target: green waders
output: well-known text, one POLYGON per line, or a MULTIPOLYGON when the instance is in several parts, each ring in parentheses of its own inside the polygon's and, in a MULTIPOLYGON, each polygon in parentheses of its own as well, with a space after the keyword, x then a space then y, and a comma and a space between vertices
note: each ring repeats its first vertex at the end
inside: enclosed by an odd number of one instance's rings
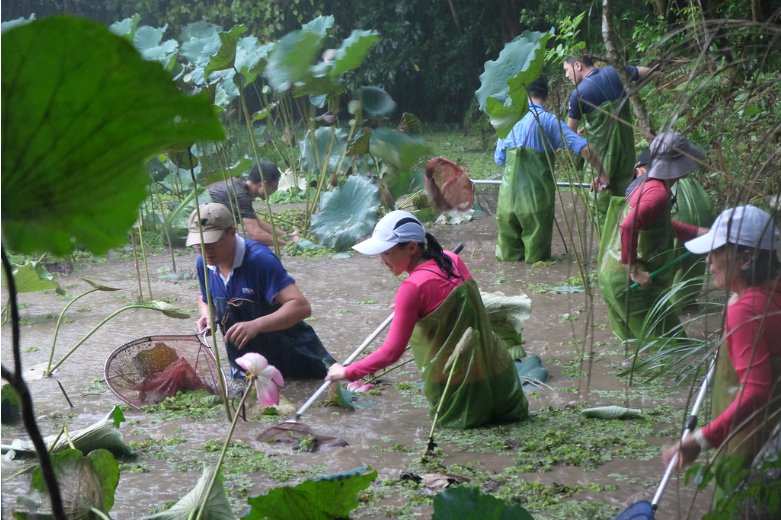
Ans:
MULTIPOLYGON (((599 193, 590 193, 590 207, 596 210, 598 229, 602 230, 606 217, 612 194, 623 196, 633 177, 633 167, 635 163, 635 145, 633 129, 631 125, 632 118, 628 100, 618 100, 604 103, 590 113, 584 115, 586 137, 595 149, 609 178, 610 189, 599 193), (620 112, 618 107, 622 105, 620 112)), ((596 177, 598 173, 587 162, 585 169, 587 183, 596 177)))
POLYGON ((506 165, 503 174, 497 201, 496 220, 498 234, 495 255, 496 259, 502 261, 524 261, 531 263, 549 259, 551 255, 551 245, 555 204, 555 185, 552 174, 552 168, 555 160, 554 156, 528 148, 508 148, 506 165))
MULTIPOLYGON (((659 297, 670 288, 674 273, 669 269, 655 276, 648 288, 624 291, 631 283, 627 265, 621 264, 621 230, 620 225, 631 209, 628 200, 623 197, 613 197, 610 203, 603 235, 600 240, 598 278, 600 289, 604 299, 613 332, 622 340, 647 337, 652 338, 666 337, 673 328, 681 324, 673 309, 668 309, 660 316, 649 316, 651 310, 659 297), (648 316, 649 321, 648 329, 643 332, 643 326, 648 316)), ((637 265, 640 270, 650 272, 659 268, 674 258, 672 226, 670 218, 669 204, 667 208, 648 228, 639 231, 637 249, 637 265)))
MULTIPOLYGON (((718 506, 719 501, 735 491, 729 483, 729 474, 742 467, 748 467, 770 436, 774 428, 781 420, 777 407, 770 409, 764 409, 726 440, 713 462, 716 468, 725 464, 727 473, 720 478, 717 476, 713 500, 714 506, 718 506), (728 462, 734 463, 737 468, 728 462)), ((725 411, 741 392, 742 388, 738 375, 729 356, 727 342, 723 341, 719 348, 716 370, 712 404, 712 416, 716 417, 725 411)), ((771 359, 773 380, 778 382, 781 377, 781 358, 771 359)), ((775 384, 771 396, 771 402, 777 402, 781 397, 781 384, 775 384)), ((750 516, 741 516, 733 516, 733 518, 750 518, 750 516)))
MULTIPOLYGON (((711 201, 701 184, 692 178, 688 177, 678 180, 673 186, 671 191, 676 201, 677 211, 673 208, 672 218, 683 223, 709 228, 712 224, 716 216, 711 201)), ((703 255, 698 256, 690 256, 680 262, 674 273, 673 286, 703 276, 706 266, 703 255)), ((702 290, 703 280, 695 282, 690 282, 671 295, 671 300, 680 308, 694 303, 702 290)), ((686 252, 684 241, 676 238, 674 242, 675 256, 680 256, 686 252)))
POLYGON ((475 281, 470 279, 455 289, 437 309, 417 323, 410 340, 410 346, 424 383, 424 392, 430 404, 430 416, 432 420, 445 390, 447 391, 438 418, 438 426, 459 429, 475 427, 488 423, 503 423, 519 421, 528 417, 528 403, 523 393, 518 373, 505 345, 492 330, 475 281), (469 327, 478 332, 459 354, 450 384, 446 390, 446 383, 450 374, 450 365, 445 366, 455 347, 469 327))

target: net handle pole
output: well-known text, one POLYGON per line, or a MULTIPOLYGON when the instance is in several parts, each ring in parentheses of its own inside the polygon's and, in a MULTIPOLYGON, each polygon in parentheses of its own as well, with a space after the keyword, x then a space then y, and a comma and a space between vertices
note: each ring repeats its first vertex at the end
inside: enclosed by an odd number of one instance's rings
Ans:
MULTIPOLYGON (((707 389, 711 382, 715 371, 716 358, 711 363, 707 374, 701 385, 700 389, 694 403, 689 417, 686 422, 685 428, 681 437, 681 441, 694 431, 697 424, 699 411, 707 393, 707 389)), ((651 503, 652 511, 656 511, 660 499, 668 483, 681 452, 676 452, 667 467, 664 475, 653 499, 651 503)))
MULTIPOLYGON (((555 182, 556 186, 561 187, 578 187, 587 188, 591 186, 591 185, 587 183, 567 182, 555 182)), ((500 180, 478 180, 470 179, 473 184, 499 185, 503 182, 500 180)))

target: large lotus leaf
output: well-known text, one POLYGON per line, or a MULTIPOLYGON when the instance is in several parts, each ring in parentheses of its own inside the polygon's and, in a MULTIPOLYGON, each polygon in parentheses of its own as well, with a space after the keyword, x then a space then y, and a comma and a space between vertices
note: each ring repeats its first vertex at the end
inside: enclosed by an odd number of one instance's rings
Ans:
MULTIPOLYGON (((51 458, 57 480, 59 484, 66 517, 74 519, 86 519, 99 518, 90 510, 93 508, 105 514, 109 512, 114 502, 115 491, 119 481, 119 467, 113 456, 107 450, 97 450, 85 457, 79 450, 71 449, 59 453, 53 454, 51 458)), ((14 511, 14 517, 26 519, 50 517, 51 511, 47 488, 39 466, 33 471, 30 494, 19 499, 19 504, 30 511, 14 511)))
POLYGON ((378 187, 369 178, 357 175, 349 176, 347 181, 330 192, 321 195, 321 211, 312 216, 310 230, 320 243, 334 250, 341 251, 349 249, 358 239, 371 233, 376 222, 376 213, 380 204, 378 187))
POLYGON ((370 154, 383 160, 386 167, 380 181, 387 186, 394 198, 422 189, 423 167, 422 160, 430 151, 429 145, 420 137, 407 135, 392 129, 384 128, 378 128, 373 131, 370 141, 370 154))
POLYGON ((433 504, 434 512, 431 520, 533 520, 532 516, 524 508, 517 504, 508 505, 501 499, 481 493, 477 488, 469 487, 451 487, 434 497, 433 504))
POLYGON ((301 30, 289 33, 281 38, 274 47, 269 56, 269 60, 265 70, 264 75, 273 89, 279 92, 287 91, 297 82, 304 82, 306 78, 310 77, 309 68, 318 55, 324 38, 324 34, 301 30))
POLYGON ((136 29, 133 39, 133 44, 140 53, 143 58, 149 61, 156 61, 161 63, 166 70, 170 70, 174 64, 178 49, 178 41, 171 39, 163 42, 162 39, 167 27, 157 28, 147 26, 143 26, 136 29))
POLYGON ((109 26, 109 30, 113 33, 124 37, 132 42, 142 16, 136 13, 132 16, 121 21, 115 22, 109 26))
POLYGON ((268 56, 274 46, 274 42, 263 45, 258 45, 257 37, 249 36, 239 40, 236 46, 236 55, 234 61, 235 70, 231 69, 222 72, 222 79, 219 85, 231 99, 239 96, 239 90, 236 84, 236 69, 243 77, 242 85, 248 85, 254 81, 260 73, 264 71, 268 61, 268 56))
POLYGON ((228 69, 233 69, 237 48, 237 43, 241 35, 248 31, 245 25, 236 25, 228 31, 219 33, 221 44, 219 49, 216 54, 212 56, 204 71, 205 76, 208 78, 210 72, 228 69))
POLYGON ((354 30, 348 38, 343 41, 339 49, 337 49, 333 57, 334 67, 329 70, 329 74, 333 77, 338 76, 347 71, 355 69, 363 63, 370 48, 379 38, 377 31, 371 30, 354 30))
POLYGON ((395 110, 396 104, 386 91, 378 87, 366 86, 356 90, 353 95, 354 99, 359 101, 361 104, 362 115, 364 119, 376 119, 381 117, 388 116, 395 110))
POLYGON ((497 60, 486 62, 484 73, 480 76, 481 86, 475 93, 481 110, 485 111, 489 116, 498 136, 503 138, 507 136, 514 125, 527 111, 527 95, 525 87, 541 75, 544 65, 544 53, 547 40, 554 34, 552 30, 546 33, 527 31, 505 46, 497 60))
POLYGON ((368 488, 377 477, 377 472, 366 466, 342 473, 310 479, 294 487, 287 486, 274 489, 263 495, 248 498, 251 510, 241 518, 248 520, 299 520, 304 518, 310 520, 328 520, 349 517, 351 511, 359 505, 357 493, 368 488))
POLYGON ((302 31, 311 32, 324 36, 326 35, 327 31, 333 27, 335 19, 333 15, 326 16, 318 16, 309 22, 302 25, 302 31))
POLYGON ((208 496, 206 494, 208 486, 218 468, 204 466, 202 474, 194 488, 168 510, 149 516, 143 517, 143 520, 187 520, 193 517, 203 503, 203 513, 200 518, 204 520, 231 520, 235 519, 225 493, 223 485, 223 476, 219 474, 208 496))
MULTIPOLYGON (((77 449, 86 454, 94 450, 107 450, 117 456, 124 456, 133 454, 132 450, 124 444, 122 433, 119 429, 119 423, 125 419, 116 406, 106 417, 91 426, 78 430, 69 432, 68 437, 61 435, 55 435, 47 436, 44 440, 50 452, 59 452, 64 451, 70 447, 69 439, 77 449)), ((16 453, 34 455, 36 450, 31 441, 18 439, 14 439, 11 443, 11 447, 16 453)))
POLYGON ((180 39, 183 43, 198 39, 210 37, 222 31, 222 26, 201 20, 197 22, 191 23, 187 25, 181 30, 180 39))
MULTIPOLYGON (((60 292, 62 291, 59 285, 54 279, 52 275, 41 265, 33 261, 29 261, 21 265, 14 265, 13 276, 17 293, 30 292, 35 292, 54 289, 60 292)), ((5 270, 3 267, 3 279, 4 287, 8 287, 5 277, 5 270)))
MULTIPOLYGON (((307 132, 304 138, 300 140, 299 144, 301 164, 302 170, 311 176, 319 176, 323 163, 327 160, 329 173, 335 171, 339 166, 341 154, 346 144, 347 131, 344 129, 333 129, 329 127, 316 128, 313 134, 311 130, 307 132), (332 139, 331 134, 334 131, 333 140, 331 144, 330 154, 328 154, 329 141, 332 139)), ((342 165, 342 169, 339 173, 343 173, 348 167, 347 161, 341 161, 342 165)))
MULTIPOLYGON (((194 37, 182 43, 180 47, 180 51, 187 59, 194 68, 190 73, 193 83, 197 85, 202 85, 206 84, 205 68, 209 63, 213 55, 218 52, 222 44, 219 32, 212 32, 204 31, 205 35, 201 37, 194 37)), ((213 79, 219 77, 219 80, 225 75, 213 74, 213 79)))
POLYGON ((126 233, 137 218, 137 207, 146 198, 149 176, 144 165, 151 155, 169 146, 200 140, 223 140, 224 131, 205 96, 188 96, 179 91, 160 65, 142 59, 132 45, 97 22, 65 16, 52 16, 9 31, 2 36, 2 228, 4 246, 19 252, 49 251, 57 255, 67 254, 80 244, 98 255, 126 241, 126 233))

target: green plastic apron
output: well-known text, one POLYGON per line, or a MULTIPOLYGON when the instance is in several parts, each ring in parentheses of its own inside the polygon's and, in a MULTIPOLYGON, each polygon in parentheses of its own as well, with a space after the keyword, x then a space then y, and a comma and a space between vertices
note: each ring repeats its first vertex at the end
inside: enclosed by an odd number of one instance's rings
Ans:
MULTIPOLYGON (((609 179, 610 189, 596 194, 590 193, 589 206, 596 214, 598 229, 603 227, 612 195, 623 195, 632 180, 635 161, 635 144, 632 124, 632 114, 628 101, 617 100, 606 102, 593 111, 583 116, 587 139, 595 148, 609 179), (617 114, 618 120, 613 116, 617 114)), ((585 181, 589 182, 598 175, 588 162, 585 168, 586 177, 585 181)))
MULTIPOLYGON (((777 412, 777 406, 774 410, 766 410, 765 413, 760 413, 726 441, 714 460, 715 465, 723 465, 728 457, 737 457, 741 459, 740 464, 745 467, 749 465, 769 438, 774 428, 780 421, 777 413, 774 419, 766 417, 768 413, 777 412)), ((727 342, 723 341, 719 349, 714 380, 715 381, 712 404, 712 416, 716 417, 725 411, 738 395, 742 388, 737 373, 729 356, 727 342)), ((717 479, 714 494, 714 505, 729 493, 734 491, 722 479, 717 479)), ((781 358, 775 358, 771 361, 772 367, 773 380, 778 382, 781 377, 781 358)), ((776 384, 770 401, 778 403, 781 398, 781 385, 776 384)))
MULTIPOLYGON (((621 197, 611 197, 605 228, 600 244, 598 276, 600 289, 604 299, 613 332, 622 340, 647 337, 652 338, 665 337, 669 331, 681 323, 672 308, 660 316, 649 316, 651 310, 659 297, 670 288, 674 273, 669 269, 655 276, 649 287, 643 290, 638 288, 630 291, 623 292, 632 283, 628 273, 628 266, 620 263, 621 251, 621 230, 620 225, 631 209, 628 199, 621 197), (649 322, 648 329, 644 331, 644 323, 648 316, 649 322)), ((664 213, 647 227, 639 232, 637 247, 637 265, 640 270, 651 272, 657 269, 674 258, 672 226, 670 218, 669 204, 664 213)))
POLYGON ((503 174, 497 201, 496 220, 498 233, 495 256, 498 261, 524 261, 531 263, 549 259, 551 255, 551 245, 555 204, 555 185, 551 169, 555 161, 554 157, 527 147, 508 149, 506 165, 503 174))
MULTIPOLYGON (((707 193, 700 183, 691 177, 687 177, 678 180, 673 186, 671 191, 676 200, 677 211, 673 208, 672 218, 683 223, 709 228, 715 219, 715 214, 713 206, 707 193)), ((674 273, 673 285, 688 282, 671 296, 671 300, 679 307, 683 307, 693 304, 701 292, 706 265, 704 255, 691 255, 680 262, 674 273), (691 282, 696 278, 697 282, 691 282)), ((686 252, 684 241, 674 238, 675 257, 680 256, 686 252)))
POLYGON ((504 343, 493 333, 476 284, 471 278, 455 289, 437 309, 417 323, 410 340, 410 346, 424 382, 424 392, 429 402, 432 420, 445 390, 450 371, 445 365, 465 331, 470 327, 478 333, 459 355, 437 422, 437 426, 459 429, 475 427, 488 423, 504 423, 518 421, 528 417, 528 403, 523 393, 517 371, 504 343))

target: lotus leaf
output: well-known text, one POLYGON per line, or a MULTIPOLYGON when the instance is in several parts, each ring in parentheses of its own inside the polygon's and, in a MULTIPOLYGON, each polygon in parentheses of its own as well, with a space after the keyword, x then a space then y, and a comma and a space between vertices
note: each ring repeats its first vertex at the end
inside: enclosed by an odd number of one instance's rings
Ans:
POLYGON ((480 493, 475 487, 450 487, 435 497, 433 501, 434 512, 431 520, 534 520, 526 509, 517 504, 508 505, 502 500, 493 496, 480 493))
MULTIPOLYGON (((317 33, 302 30, 289 33, 281 38, 271 51, 264 75, 273 89, 278 92, 290 90, 294 83, 305 80, 310 74, 309 70, 310 66, 315 60, 321 48, 323 36, 317 33)), ((303 91, 300 95, 307 94, 303 91)))
POLYGON ((180 41, 187 42, 198 39, 209 37, 222 31, 222 26, 205 21, 204 20, 192 23, 185 26, 182 30, 180 36, 180 41))
POLYGON ((531 300, 524 294, 508 296, 501 292, 487 293, 480 292, 493 331, 510 347, 522 344, 521 336, 523 329, 523 322, 531 317, 531 300))
POLYGON ((340 157, 344 149, 347 136, 347 130, 330 127, 319 127, 313 133, 310 129, 299 143, 301 164, 302 170, 310 176, 315 177, 319 176, 324 161, 328 160, 328 172, 336 171, 341 162, 341 169, 338 173, 344 173, 348 167, 347 161, 341 161, 340 157), (331 146, 329 155, 329 141, 331 146))
POLYGON ((212 56, 204 70, 204 75, 208 78, 209 72, 229 69, 233 69, 236 56, 237 43, 240 36, 246 32, 247 28, 243 25, 236 25, 228 31, 218 33, 221 44, 217 53, 212 56))
POLYGON ((622 419, 640 417, 641 415, 641 410, 622 407, 620 406, 605 406, 601 407, 591 408, 582 410, 581 413, 584 417, 590 418, 607 419, 622 419))
POLYGON ((356 100, 360 101, 363 119, 376 119, 391 115, 396 108, 396 103, 386 91, 378 87, 366 86, 355 91, 353 95, 356 100))
POLYGON ((136 13, 132 16, 121 21, 115 22, 109 26, 109 30, 114 33, 127 39, 132 42, 138 27, 138 25, 141 20, 141 16, 136 13))
POLYGON ((263 495, 248 498, 251 509, 242 519, 248 520, 299 520, 303 518, 314 520, 328 520, 349 517, 350 512, 358 506, 358 492, 368 488, 377 477, 377 472, 366 466, 342 473, 329 475, 308 480, 294 487, 287 486, 274 489, 263 495))
POLYGON ((157 28, 147 26, 137 27, 132 42, 136 49, 140 52, 142 57, 149 61, 156 61, 161 63, 165 69, 170 71, 175 63, 178 49, 178 41, 171 39, 163 42, 162 39, 167 27, 157 28))
POLYGON ((521 380, 522 386, 524 390, 528 387, 537 387, 536 382, 546 382, 548 378, 548 371, 544 366, 543 368, 541 360, 538 355, 533 355, 523 362, 516 361, 515 363, 516 369, 521 380))
POLYGON ((354 175, 349 177, 346 182, 332 191, 321 195, 321 211, 313 215, 311 221, 310 232, 324 245, 337 251, 342 251, 351 247, 358 239, 371 233, 377 220, 376 213, 379 207, 379 190, 372 180, 363 176, 354 175))
MULTIPOLYGON (((13 275, 17 293, 30 292, 35 292, 53 289, 59 293, 64 294, 64 291, 60 287, 51 274, 41 265, 33 261, 29 261, 21 265, 14 265, 13 275)), ((5 280, 5 269, 3 268, 4 287, 8 286, 5 280)))
MULTIPOLYGON (((118 425, 124 419, 117 406, 100 421, 86 428, 70 432, 68 437, 77 449, 86 454, 94 450, 107 450, 117 456, 133 455, 132 451, 123 441, 123 437, 118 425), (117 415, 118 410, 120 415, 117 415)), ((70 447, 67 437, 54 435, 44 438, 44 442, 50 447, 50 452, 62 452, 70 447)), ((10 446, 17 454, 24 454, 35 455, 35 449, 31 442, 15 439, 10 446)))
POLYGON ((480 75, 481 86, 475 93, 481 110, 488 114, 498 136, 503 138, 507 136, 515 123, 523 117, 528 109, 527 96, 525 86, 538 78, 543 71, 546 41, 554 34, 552 29, 545 33, 526 31, 511 42, 507 43, 496 61, 486 61, 484 73, 480 75))
POLYGON ((388 167, 381 178, 381 182, 387 186, 394 198, 397 198, 404 194, 423 189, 423 175, 424 167, 421 160, 431 151, 429 145, 420 137, 410 136, 389 128, 377 128, 372 133, 370 144, 370 153, 374 156, 380 158, 388 167))
POLYGON ((22 253, 47 250, 57 255, 67 254, 80 244, 98 255, 126 242, 126 232, 136 220, 138 207, 147 195, 148 173, 144 165, 150 156, 168 147, 194 141, 224 139, 224 131, 204 96, 188 96, 180 92, 159 64, 144 61, 130 44, 97 22, 65 16, 51 16, 8 31, 2 37, 2 210, 4 246, 22 253))
POLYGON ((336 51, 331 62, 335 64, 329 71, 329 75, 333 77, 338 76, 347 71, 355 69, 362 64, 370 48, 379 38, 377 31, 369 30, 354 30, 348 38, 343 41, 340 48, 336 51))
POLYGON ((13 387, 9 384, 5 384, 0 391, 0 399, 1 403, 0 420, 3 424, 15 424, 19 422, 21 418, 21 408, 19 396, 13 387))
MULTIPOLYGON (((111 453, 105 450, 95 450, 85 457, 79 450, 69 449, 60 453, 53 454, 51 458, 63 501, 63 507, 68 518, 83 519, 96 518, 91 509, 93 508, 105 514, 109 512, 114 502, 115 491, 119 481, 119 467, 111 453)), ((30 512, 14 511, 14 518, 30 519, 51 517, 47 487, 39 467, 33 471, 30 494, 19 499, 20 504, 27 507, 30 512)))
POLYGON ((220 473, 207 498, 206 493, 209 484, 218 468, 204 466, 202 474, 194 488, 168 510, 146 517, 142 520, 187 520, 194 517, 203 503, 203 514, 200 518, 204 520, 232 520, 236 517, 232 513, 223 485, 223 478, 220 473))

